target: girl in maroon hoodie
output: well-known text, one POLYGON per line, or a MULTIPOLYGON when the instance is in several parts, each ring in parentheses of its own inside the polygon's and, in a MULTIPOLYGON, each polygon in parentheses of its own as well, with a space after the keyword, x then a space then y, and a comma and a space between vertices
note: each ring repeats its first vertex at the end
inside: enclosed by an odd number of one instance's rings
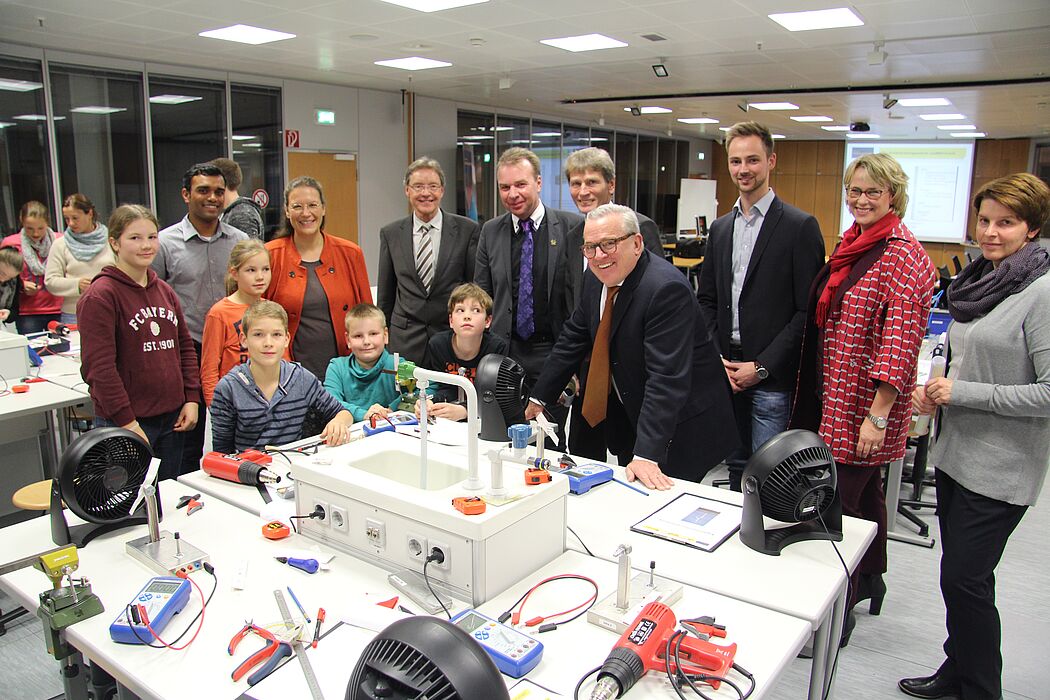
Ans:
POLYGON ((77 306, 81 343, 82 375, 88 385, 95 409, 97 427, 116 425, 136 432, 149 442, 155 455, 162 460, 160 479, 178 477, 184 433, 196 426, 201 395, 197 359, 177 296, 169 285, 158 278, 150 266, 158 250, 158 221, 150 209, 137 205, 121 205, 111 215, 108 228, 109 243, 116 256, 116 265, 104 267, 81 297, 77 306))

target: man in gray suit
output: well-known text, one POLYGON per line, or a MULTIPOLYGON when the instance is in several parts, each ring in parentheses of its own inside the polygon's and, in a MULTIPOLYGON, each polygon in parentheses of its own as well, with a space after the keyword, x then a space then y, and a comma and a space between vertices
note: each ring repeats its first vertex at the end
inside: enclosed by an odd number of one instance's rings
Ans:
MULTIPOLYGON (((542 185, 539 158, 531 150, 511 147, 500 158, 497 165, 497 178, 500 200, 508 212, 485 223, 478 243, 475 281, 494 298, 491 332, 504 338, 510 349, 510 355, 524 366, 530 385, 535 382, 566 320, 568 285, 564 249, 569 231, 583 220, 579 215, 545 207, 539 198, 542 185)), ((558 422, 564 424, 564 412, 558 422)))
POLYGON ((444 192, 445 176, 439 163, 430 157, 421 157, 408 166, 405 177, 405 193, 413 213, 409 216, 384 226, 380 233, 377 300, 388 321, 390 350, 415 363, 422 362, 429 337, 449 327, 447 305, 451 291, 459 284, 473 280, 479 232, 478 224, 471 219, 443 211, 440 207, 444 192))

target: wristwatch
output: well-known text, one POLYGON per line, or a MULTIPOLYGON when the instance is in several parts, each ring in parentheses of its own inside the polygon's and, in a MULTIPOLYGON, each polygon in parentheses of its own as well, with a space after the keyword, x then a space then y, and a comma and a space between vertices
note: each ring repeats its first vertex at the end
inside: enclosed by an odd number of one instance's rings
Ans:
POLYGON ((756 374, 760 380, 766 380, 769 376, 769 371, 756 360, 754 363, 756 371, 756 374))
POLYGON ((888 423, 888 418, 883 416, 877 416, 869 413, 867 418, 877 429, 882 430, 886 430, 888 423))

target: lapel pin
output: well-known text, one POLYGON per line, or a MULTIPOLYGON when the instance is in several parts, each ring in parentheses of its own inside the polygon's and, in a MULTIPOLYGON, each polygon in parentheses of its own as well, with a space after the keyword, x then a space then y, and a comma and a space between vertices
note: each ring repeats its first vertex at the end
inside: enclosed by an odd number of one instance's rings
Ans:
POLYGON ((556 246, 557 244, 557 240, 553 238, 551 239, 550 240, 550 245, 552 246, 556 246))

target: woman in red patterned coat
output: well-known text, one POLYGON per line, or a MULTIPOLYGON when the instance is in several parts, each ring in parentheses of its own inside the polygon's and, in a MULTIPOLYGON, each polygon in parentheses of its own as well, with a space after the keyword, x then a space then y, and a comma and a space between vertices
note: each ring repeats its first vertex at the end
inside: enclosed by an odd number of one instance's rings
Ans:
MULTIPOLYGON (((877 535, 851 579, 852 595, 849 608, 871 597, 870 614, 879 614, 886 588, 881 576, 886 570, 886 512, 880 467, 903 457, 911 415, 910 397, 915 380, 917 360, 929 313, 935 274, 930 258, 902 220, 908 203, 907 176, 897 161, 886 153, 860 156, 848 165, 844 176, 846 203, 855 220, 815 281, 811 293, 811 331, 807 333, 793 425, 817 429, 835 457, 843 514, 877 522, 877 535)), ((852 613, 847 621, 843 642, 847 641, 853 624, 852 613)))

